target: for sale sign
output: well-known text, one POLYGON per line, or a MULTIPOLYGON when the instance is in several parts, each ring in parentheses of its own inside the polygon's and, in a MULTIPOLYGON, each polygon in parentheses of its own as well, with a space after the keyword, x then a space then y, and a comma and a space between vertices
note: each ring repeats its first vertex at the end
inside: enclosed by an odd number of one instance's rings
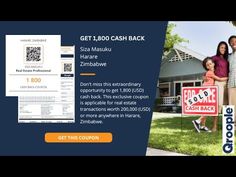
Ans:
POLYGON ((206 115, 217 116, 218 114, 218 87, 216 86, 204 86, 202 87, 182 87, 182 114, 185 115, 206 115))

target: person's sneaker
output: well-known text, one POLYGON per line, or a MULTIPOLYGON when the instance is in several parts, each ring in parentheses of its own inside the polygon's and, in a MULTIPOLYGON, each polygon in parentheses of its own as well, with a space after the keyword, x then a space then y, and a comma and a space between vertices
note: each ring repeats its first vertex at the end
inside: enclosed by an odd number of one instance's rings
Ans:
POLYGON ((206 126, 202 126, 201 128, 200 126, 200 130, 211 133, 212 131, 207 128, 206 126))
POLYGON ((192 122, 194 126, 198 133, 200 133, 200 123, 199 123, 195 120, 192 121, 192 122))

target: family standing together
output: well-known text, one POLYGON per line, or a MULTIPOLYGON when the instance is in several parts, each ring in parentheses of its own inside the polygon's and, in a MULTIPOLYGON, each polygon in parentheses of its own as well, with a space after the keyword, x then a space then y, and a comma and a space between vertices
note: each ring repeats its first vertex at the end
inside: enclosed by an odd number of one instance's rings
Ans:
MULTIPOLYGON (((228 40, 228 44, 223 41, 218 44, 216 55, 212 57, 208 57, 204 59, 202 63, 204 68, 206 69, 206 73, 203 77, 203 85, 205 86, 209 86, 214 85, 218 86, 219 104, 219 109, 218 107, 219 114, 221 114, 223 105, 234 105, 236 110, 236 36, 232 35, 234 36, 230 36, 228 40), (230 55, 228 49, 228 45, 229 44, 232 49, 232 53, 230 55)), ((206 128, 205 121, 206 123, 206 117, 202 115, 199 119, 192 121, 195 128, 198 132, 203 131, 209 132, 213 132, 217 131, 217 126, 218 118, 217 116, 213 117, 213 123, 212 128, 210 131, 207 126, 206 128)), ((234 122, 236 122, 236 115, 235 113, 234 122)))

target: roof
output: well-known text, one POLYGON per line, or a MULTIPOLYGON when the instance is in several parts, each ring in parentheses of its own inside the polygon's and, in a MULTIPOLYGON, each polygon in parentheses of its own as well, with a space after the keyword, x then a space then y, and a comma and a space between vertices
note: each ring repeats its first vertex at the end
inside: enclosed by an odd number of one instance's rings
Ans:
POLYGON ((173 48, 189 54, 190 55, 201 61, 202 61, 207 57, 194 51, 183 46, 178 45, 174 45, 174 47, 173 48))
POLYGON ((195 75, 197 74, 198 75, 205 72, 205 70, 202 66, 202 62, 205 57, 205 56, 187 48, 179 45, 175 45, 171 51, 171 52, 164 57, 166 58, 162 60, 159 77, 162 78, 175 77, 182 76, 195 75), (192 56, 188 59, 181 58, 181 52, 192 56), (176 55, 181 59, 175 60, 172 61, 174 62, 171 62, 174 56, 176 56, 176 55))

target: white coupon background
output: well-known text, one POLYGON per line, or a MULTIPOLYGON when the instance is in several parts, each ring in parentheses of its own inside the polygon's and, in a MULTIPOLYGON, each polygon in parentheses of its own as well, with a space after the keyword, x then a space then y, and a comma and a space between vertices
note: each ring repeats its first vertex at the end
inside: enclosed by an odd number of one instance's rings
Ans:
POLYGON ((61 40, 61 35, 6 35, 6 69, 6 96, 35 96, 44 94, 45 95, 58 95, 60 88, 60 78, 61 64, 60 60, 61 40), (25 46, 32 46, 43 46, 43 60, 41 63, 33 62, 27 64, 25 60, 25 46), (34 69, 32 68, 27 68, 27 66, 36 67, 35 69, 46 70, 51 70, 51 72, 16 72, 16 69, 34 69), (38 78, 42 78, 40 83, 35 83, 27 82, 27 78, 38 78), (35 86, 37 87, 24 88, 21 86, 35 86), (46 86, 46 88, 42 88, 41 86, 46 86), (40 68, 36 68, 40 65, 40 68))

